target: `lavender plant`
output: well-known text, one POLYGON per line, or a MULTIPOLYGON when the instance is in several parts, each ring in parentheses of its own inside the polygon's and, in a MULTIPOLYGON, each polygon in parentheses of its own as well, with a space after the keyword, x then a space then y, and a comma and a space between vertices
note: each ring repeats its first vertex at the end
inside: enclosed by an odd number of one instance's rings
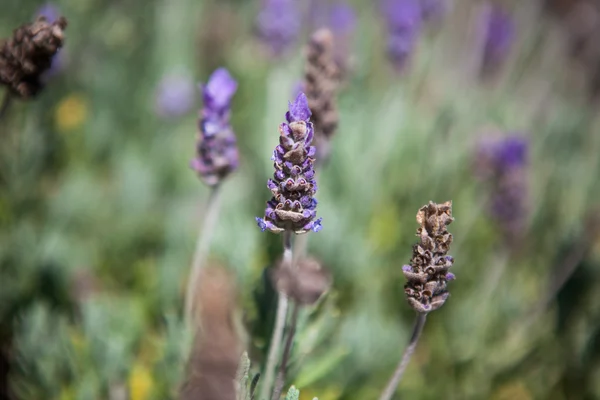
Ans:
POLYGON ((39 93, 43 87, 42 75, 51 67, 53 57, 64 44, 64 30, 68 24, 64 16, 51 23, 47 21, 45 17, 39 16, 34 23, 25 24, 15 30, 12 37, 7 40, 0 42, 0 83, 9 89, 0 108, 0 119, 6 111, 13 97, 28 99, 39 93))
POLYGON ((524 221, 526 221, 528 192, 527 172, 528 158, 528 141, 521 136, 516 134, 498 138, 486 138, 479 144, 476 155, 476 175, 486 186, 489 194, 487 202, 488 214, 497 223, 505 242, 510 248, 521 240, 524 230, 524 221))
POLYGON ((306 49, 305 75, 304 88, 306 92, 309 106, 313 113, 313 120, 315 139, 320 164, 325 162, 329 156, 332 138, 337 128, 339 119, 336 101, 336 97, 339 79, 339 70, 334 58, 334 41, 332 32, 327 29, 320 29, 312 35, 306 49))
POLYGON ((211 189, 211 193, 206 207, 204 223, 198 238, 186 294, 186 314, 188 321, 192 318, 194 293, 203 263, 210 243, 210 239, 218 217, 220 202, 220 184, 231 173, 237 169, 239 161, 236 139, 230 124, 230 110, 231 100, 237 89, 237 83, 225 68, 218 68, 210 77, 206 85, 202 86, 204 106, 201 112, 199 124, 199 134, 196 147, 197 157, 191 161, 191 166, 211 189))
POLYGON ((379 399, 384 400, 391 399, 414 352, 419 338, 422 332, 428 313, 436 310, 443 306, 449 296, 447 285, 448 281, 455 279, 454 274, 450 273, 449 269, 455 261, 448 253, 453 237, 446 228, 454 219, 452 215, 452 203, 449 201, 441 204, 431 203, 420 208, 416 217, 417 222, 420 226, 417 230, 416 235, 419 239, 418 243, 413 246, 413 254, 410 264, 401 268, 407 280, 405 291, 409 305, 416 311, 417 317, 410 341, 391 379, 379 399))
POLYGON ((388 32, 387 45, 387 51, 388 57, 395 68, 400 71, 405 69, 409 60, 415 49, 420 34, 421 26, 421 8, 418 0, 383 0, 382 6, 382 10, 386 23, 388 32))
POLYGON ((257 30, 259 37, 275 56, 280 56, 288 50, 294 43, 297 39, 301 28, 301 21, 298 15, 297 4, 292 0, 263 0, 262 8, 257 17, 257 30))
POLYGON ((482 76, 488 76, 495 73, 504 63, 508 56, 514 43, 515 29, 514 23, 510 15, 504 10, 498 6, 494 5, 488 5, 481 10, 480 21, 481 26, 480 30, 483 37, 483 51, 481 63, 481 72, 482 76))
MULTIPOLYGON (((317 189, 313 164, 316 150, 311 144, 314 134, 313 125, 310 121, 311 112, 305 93, 299 93, 294 102, 289 102, 289 110, 286 114, 286 121, 279 126, 280 140, 272 155, 275 172, 273 178, 268 180, 267 187, 271 190, 272 198, 267 203, 264 218, 257 217, 256 221, 262 231, 268 230, 274 233, 283 233, 283 268, 292 269, 292 233, 300 234, 312 231, 317 232, 322 229, 321 218, 316 219, 317 200, 313 197, 317 189)), ((265 372, 265 377, 261 387, 260 398, 266 398, 273 384, 276 362, 281 344, 288 306, 288 299, 285 293, 279 289, 278 303, 275 326, 270 344, 265 372)), ((278 400, 281 388, 276 385, 272 398, 278 400)), ((285 370, 285 358, 280 367, 285 370)), ((293 338, 293 329, 287 339, 293 338)), ((298 317, 295 310, 293 317, 298 317)))
MULTIPOLYGON (((52 3, 46 3, 37 10, 37 16, 42 16, 51 24, 59 20, 61 16, 60 11, 56 5, 52 3)), ((50 67, 44 74, 45 77, 49 77, 57 74, 64 69, 66 63, 65 60, 65 54, 63 49, 60 49, 52 58, 50 67)))

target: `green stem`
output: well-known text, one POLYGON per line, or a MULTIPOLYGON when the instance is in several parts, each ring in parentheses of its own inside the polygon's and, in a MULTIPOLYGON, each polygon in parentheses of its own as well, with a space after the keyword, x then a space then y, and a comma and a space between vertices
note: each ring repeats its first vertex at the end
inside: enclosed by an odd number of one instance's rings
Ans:
POLYGON ((213 233, 215 229, 219 214, 220 208, 220 193, 221 191, 219 186, 215 186, 211 191, 206 209, 204 219, 197 241, 186 292, 185 307, 185 315, 186 321, 189 327, 193 323, 194 315, 194 303, 197 296, 197 290, 202 268, 207 256, 213 233))
MULTIPOLYGON (((279 290, 278 297, 278 304, 275 325, 270 344, 265 371, 265 376, 262 385, 259 399, 265 399, 267 398, 273 384, 276 366, 284 331, 288 305, 288 299, 286 294, 279 290)), ((292 232, 285 230, 283 239, 284 251, 282 268, 291 268, 293 259, 291 238, 292 232)))
POLYGON ((293 309, 290 324, 290 329, 286 341, 282 358, 281 364, 280 364, 275 385, 275 386, 271 400, 279 400, 282 392, 285 381, 285 377, 287 370, 287 366, 289 359, 290 355, 297 324, 298 316, 300 307, 297 303, 293 303, 293 309))
POLYGON ((395 371, 386 388, 378 400, 391 400, 400 382, 404 372, 409 363, 414 352, 426 321, 427 314, 423 313, 418 313, 417 316, 411 339, 395 371))

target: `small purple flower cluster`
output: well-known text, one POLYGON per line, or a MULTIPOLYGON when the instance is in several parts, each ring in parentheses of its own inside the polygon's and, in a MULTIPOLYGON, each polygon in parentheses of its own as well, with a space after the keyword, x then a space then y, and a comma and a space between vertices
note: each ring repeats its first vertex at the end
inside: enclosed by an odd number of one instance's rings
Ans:
POLYGON ((301 27, 301 20, 294 0, 264 0, 262 8, 257 18, 257 25, 258 35, 262 40, 271 50, 274 55, 278 56, 284 53, 297 40, 301 27))
POLYGON ((239 159, 235 136, 230 124, 230 102, 237 89, 237 83, 225 68, 218 68, 210 77, 206 85, 202 86, 204 106, 201 112, 199 131, 199 137, 197 145, 197 157, 191 162, 191 166, 209 186, 215 186, 238 167, 239 159))
POLYGON ((275 171, 273 179, 269 179, 267 185, 273 196, 267 203, 264 219, 257 217, 256 221, 262 231, 268 230, 275 233, 280 233, 287 230, 299 234, 311 231, 317 232, 321 230, 321 218, 315 220, 317 201, 313 196, 317 190, 315 178, 314 159, 316 148, 311 145, 314 133, 313 126, 309 119, 311 115, 307 99, 304 93, 300 93, 294 102, 289 102, 289 110, 286 114, 286 121, 279 126, 280 138, 280 144, 274 149, 273 158, 275 171))
POLYGON ((528 142, 520 136, 513 135, 503 138, 486 140, 481 143, 478 149, 476 161, 477 174, 485 183, 489 185, 490 197, 488 206, 490 215, 500 226, 508 242, 517 239, 522 231, 522 225, 526 215, 527 187, 528 189, 526 169, 528 160, 528 142))
POLYGON ((421 28, 421 7, 418 0, 384 0, 382 7, 383 16, 385 16, 388 30, 387 49, 388 56, 395 67, 400 70, 404 69, 417 44, 421 28))

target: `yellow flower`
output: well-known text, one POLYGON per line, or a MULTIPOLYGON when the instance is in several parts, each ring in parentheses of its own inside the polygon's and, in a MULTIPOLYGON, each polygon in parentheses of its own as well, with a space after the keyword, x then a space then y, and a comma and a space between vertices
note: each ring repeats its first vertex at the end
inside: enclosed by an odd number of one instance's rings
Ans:
POLYGON ((72 94, 61 100, 56 109, 55 118, 57 129, 62 132, 74 130, 81 127, 87 118, 88 110, 87 102, 83 96, 76 94, 72 94))
POLYGON ((129 384, 130 400, 146 400, 150 398, 153 383, 151 374, 147 367, 138 363, 136 363, 131 372, 129 378, 129 384))

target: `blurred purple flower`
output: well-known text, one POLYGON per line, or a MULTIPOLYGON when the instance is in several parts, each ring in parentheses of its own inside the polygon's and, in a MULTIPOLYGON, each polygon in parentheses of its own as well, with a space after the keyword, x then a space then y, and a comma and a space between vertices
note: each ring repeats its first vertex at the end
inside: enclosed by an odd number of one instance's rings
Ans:
POLYGON ((197 157, 191 161, 191 166, 199 175, 207 185, 214 186, 220 183, 224 178, 237 169, 239 160, 236 138, 230 124, 230 108, 231 100, 237 89, 237 83, 225 68, 218 68, 210 77, 206 85, 201 86, 204 103, 199 124, 200 130, 197 145, 197 157))
MULTIPOLYGON (((46 80, 51 77, 61 72, 66 66, 64 49, 59 49, 57 53, 52 57, 51 65, 49 69, 43 74, 43 79, 46 80)), ((36 11, 36 16, 41 16, 45 17, 47 21, 51 23, 55 22, 59 19, 61 15, 60 11, 57 6, 51 3, 45 3, 36 11)))
POLYGON ((335 35, 345 34, 350 33, 355 30, 357 21, 356 13, 350 5, 344 2, 333 4, 329 10, 329 26, 334 34, 335 35))
POLYGON ((313 165, 316 148, 311 145, 314 133, 312 124, 309 119, 311 115, 307 99, 304 93, 300 93, 294 102, 289 102, 289 110, 286 114, 286 121, 279 126, 280 138, 280 144, 275 148, 272 158, 274 162, 275 172, 273 178, 268 180, 267 186, 271 191, 273 196, 267 203, 264 218, 255 218, 262 231, 268 230, 275 233, 279 233, 288 230, 299 234, 311 231, 317 232, 321 230, 321 218, 315 220, 317 200, 313 197, 317 190, 313 165))
POLYGON ((487 73, 492 72, 498 68, 505 61, 509 54, 515 38, 515 29, 514 22, 509 14, 502 9, 496 6, 490 5, 484 9, 481 16, 482 32, 484 36, 483 47, 482 72, 487 73))
POLYGON ((514 243, 520 236, 525 218, 527 209, 526 205, 528 196, 527 169, 529 145, 526 139, 516 134, 501 138, 486 138, 479 145, 476 156, 476 172, 479 178, 488 186, 490 197, 488 201, 488 208, 490 215, 499 225, 508 243, 514 243))
POLYGON ((403 69, 413 52, 419 37, 422 19, 421 18, 421 8, 418 0, 383 0, 382 5, 382 11, 386 21, 388 31, 387 48, 388 55, 392 63, 399 69, 403 69))
POLYGON ((174 118, 182 116, 191 110, 195 99, 195 87, 193 79, 189 75, 178 73, 171 73, 164 76, 160 82, 157 89, 155 99, 156 103, 155 108, 158 115, 164 118, 174 118))
POLYGON ((263 0, 263 6, 257 18, 257 28, 259 36, 266 45, 270 48, 274 55, 278 56, 285 52, 297 39, 300 32, 301 24, 301 19, 297 9, 297 5, 294 0, 263 0))
POLYGON ((420 0, 421 8, 421 13, 423 21, 433 21, 441 19, 448 11, 448 2, 451 0, 420 0))

